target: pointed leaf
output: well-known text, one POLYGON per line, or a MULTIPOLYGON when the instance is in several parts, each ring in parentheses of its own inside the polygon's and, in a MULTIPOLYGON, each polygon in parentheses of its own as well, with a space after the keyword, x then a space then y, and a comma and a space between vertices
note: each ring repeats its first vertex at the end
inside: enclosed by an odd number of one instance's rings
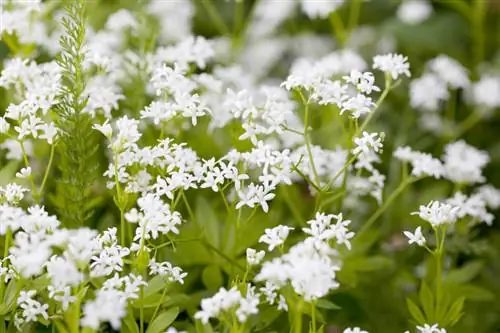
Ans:
POLYGON ((425 281, 423 281, 419 292, 419 298, 427 320, 427 322, 433 322, 435 321, 434 316, 434 295, 425 281))
POLYGON ((330 310, 337 310, 341 309, 341 307, 328 300, 324 299, 320 299, 316 302, 316 306, 319 308, 330 310))
POLYGON ((463 313, 462 312, 464 304, 465 298, 466 297, 460 297, 455 301, 449 309, 443 321, 443 326, 449 326, 453 325, 459 320, 463 313))
POLYGON ((414 302, 409 299, 407 299, 407 306, 409 311, 412 316, 413 319, 419 324, 424 324, 426 321, 424 316, 421 310, 414 302))
POLYGON ((461 267, 453 270, 447 274, 446 278, 446 282, 455 284, 459 284, 466 283, 470 281, 479 274, 480 270, 483 268, 484 264, 482 261, 475 261, 468 263, 461 267))
POLYGON ((166 311, 159 314, 149 325, 147 329, 146 333, 161 333, 165 331, 174 321, 177 317, 179 313, 179 308, 177 307, 173 307, 175 308, 171 308, 166 311))

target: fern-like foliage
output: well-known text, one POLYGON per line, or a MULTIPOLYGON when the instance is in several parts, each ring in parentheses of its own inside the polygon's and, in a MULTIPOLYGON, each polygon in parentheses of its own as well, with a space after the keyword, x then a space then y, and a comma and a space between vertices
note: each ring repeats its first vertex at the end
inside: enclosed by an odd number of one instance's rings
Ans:
POLYGON ((85 5, 84 0, 74 0, 66 8, 67 16, 61 19, 65 32, 60 39, 61 52, 57 59, 58 63, 62 70, 62 89, 60 97, 60 102, 55 109, 58 126, 60 130, 60 141, 58 146, 60 179, 56 188, 55 204, 58 208, 62 220, 68 227, 77 227, 83 225, 85 221, 89 217, 90 211, 88 204, 91 188, 96 178, 97 172, 96 152, 99 147, 93 129, 90 114, 83 112, 88 99, 84 97, 85 85, 85 75, 83 67, 85 56, 85 5))

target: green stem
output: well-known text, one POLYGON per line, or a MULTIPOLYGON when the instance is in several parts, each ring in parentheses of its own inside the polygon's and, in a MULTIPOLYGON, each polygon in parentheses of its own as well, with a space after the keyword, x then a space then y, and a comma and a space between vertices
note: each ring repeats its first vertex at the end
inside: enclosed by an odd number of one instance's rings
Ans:
POLYGON ((245 267, 241 265, 233 259, 229 257, 223 252, 216 247, 211 244, 205 240, 201 240, 201 242, 202 244, 210 249, 223 258, 231 264, 239 269, 243 272, 245 272, 245 267))
MULTIPOLYGON (((33 177, 32 173, 30 173, 28 177, 32 189, 32 193, 34 201, 39 204, 39 197, 33 177)), ((29 168, 30 166, 27 154, 25 149, 24 142, 21 140, 17 140, 20 144, 21 149, 23 156, 23 160, 26 168, 29 168)))
POLYGON ((449 140, 452 140, 458 138, 471 129, 480 122, 483 118, 480 112, 478 111, 473 111, 469 116, 458 125, 458 127, 449 138, 449 140))
POLYGON ((408 185, 419 179, 416 178, 409 177, 401 181, 400 185, 396 188, 383 204, 383 205, 378 208, 375 212, 369 219, 361 228, 357 234, 357 236, 361 235, 368 230, 371 226, 380 216, 392 203, 403 191, 408 185))
POLYGON ((230 212, 230 207, 225 196, 223 190, 219 187, 221 186, 217 186, 219 192, 221 196, 225 206, 227 212, 230 212))
POLYGON ((303 333, 302 330, 302 315, 303 317, 302 310, 302 305, 303 303, 302 298, 297 305, 295 317, 295 320, 293 329, 294 333, 303 333))
POLYGON ((201 0, 203 6, 209 16, 210 20, 212 21, 214 25, 217 29, 220 34, 224 35, 228 35, 230 34, 229 30, 219 14, 216 7, 214 5, 211 0, 201 0))
POLYGON ((315 302, 312 302, 311 305, 311 319, 312 329, 312 333, 316 333, 317 332, 316 323, 316 306, 315 302))
POLYGON ((359 155, 359 153, 357 154, 352 156, 348 162, 343 166, 341 170, 338 171, 329 181, 325 187, 323 187, 324 191, 328 191, 329 189, 332 185, 346 170, 356 159, 359 155))
POLYGON ((357 25, 361 9, 362 4, 362 0, 352 0, 351 3, 349 16, 348 27, 347 29, 350 35, 357 25))
POLYGON ((385 87, 379 98, 376 103, 375 106, 367 116, 361 125, 356 132, 356 137, 364 131, 378 109, 387 96, 392 87, 392 77, 389 73, 385 73, 385 87))
POLYGON ((140 301, 141 305, 140 310, 140 333, 144 333, 144 306, 143 302, 144 298, 144 286, 141 286, 140 289, 140 301))
POLYGON ((329 17, 331 25, 333 29, 334 35, 336 38, 338 42, 340 47, 344 46, 346 42, 346 34, 344 24, 341 18, 338 13, 338 11, 333 11, 330 15, 329 17))
POLYGON ((52 144, 51 147, 50 155, 47 167, 45 171, 45 173, 43 177, 42 183, 39 190, 39 195, 41 196, 43 193, 46 182, 50 173, 54 157, 55 149, 55 144, 52 144))
POLYGON ((314 182, 319 188, 319 179, 314 160, 312 152, 311 144, 309 136, 309 105, 308 101, 306 101, 302 93, 302 92, 299 91, 300 96, 304 105, 305 110, 304 121, 304 129, 303 134, 305 142, 309 160, 309 163, 314 176, 314 182))
POLYGON ((473 44, 473 55, 475 70, 476 70, 478 65, 484 60, 485 44, 484 22, 486 13, 486 9, 487 1, 477 0, 473 2, 472 22, 473 44))

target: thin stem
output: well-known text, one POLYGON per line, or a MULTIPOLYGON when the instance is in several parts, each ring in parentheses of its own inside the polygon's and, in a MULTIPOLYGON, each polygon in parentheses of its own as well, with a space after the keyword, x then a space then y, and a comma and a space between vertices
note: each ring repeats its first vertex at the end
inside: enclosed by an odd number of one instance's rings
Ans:
POLYGON ((212 21, 219 32, 223 35, 229 35, 230 33, 225 23, 222 19, 219 13, 214 5, 211 0, 201 0, 202 4, 204 8, 207 12, 211 21, 212 21))
POLYGON ((345 45, 346 41, 346 36, 344 24, 342 20, 337 11, 333 11, 330 15, 329 17, 331 25, 333 29, 334 34, 341 48, 345 45))
POLYGON ((448 138, 452 140, 463 135, 463 134, 471 129, 480 122, 483 118, 480 112, 478 111, 474 111, 463 121, 459 124, 457 129, 454 131, 453 135, 448 138))
POLYGON ((342 168, 342 169, 337 172, 329 181, 326 185, 326 186, 323 187, 324 191, 328 191, 328 190, 332 185, 346 170, 356 159, 359 155, 359 153, 354 155, 350 158, 350 159, 342 168))
MULTIPOLYGON (((33 198, 37 204, 38 202, 39 204, 39 195, 36 188, 32 174, 31 172, 28 176, 29 181, 32 188, 33 198)), ((30 166, 27 154, 25 148, 23 140, 19 140, 20 145, 23 156, 23 160, 26 168, 30 168, 30 166)))
POLYGON ((323 190, 319 187, 311 180, 299 169, 295 166, 293 164, 291 167, 293 171, 297 172, 301 177, 317 191, 320 192, 323 190))
POLYGON ((486 13, 486 9, 487 1, 477 0, 473 2, 472 22, 473 42, 473 52, 474 66, 476 67, 484 60, 485 44, 484 21, 486 13))
POLYGON ((39 190, 39 195, 41 196, 43 193, 44 188, 46 184, 46 182, 50 173, 51 168, 53 161, 55 150, 55 144, 52 144, 51 147, 50 155, 47 167, 45 171, 45 173, 43 177, 42 183, 39 190))
POLYGON ((220 250, 205 240, 202 239, 201 242, 202 244, 210 249, 223 258, 234 266, 241 270, 243 272, 245 271, 245 267, 241 265, 233 259, 229 257, 224 253, 220 250))
POLYGON ((403 191, 408 185, 419 179, 417 178, 408 177, 407 179, 401 181, 400 185, 396 188, 383 204, 383 205, 378 208, 375 212, 369 219, 361 228, 357 234, 357 236, 361 235, 368 230, 371 226, 380 216, 392 203, 403 191))
POLYGON ((185 195, 184 191, 181 190, 182 196, 182 198, 186 206, 186 208, 190 217, 192 220, 193 221, 195 220, 195 216, 187 199, 185 195))
POLYGON ((357 136, 363 132, 364 131, 378 109, 387 96, 392 87, 392 76, 386 72, 385 77, 385 87, 379 98, 376 103, 375 106, 365 119, 362 124, 358 129, 355 136, 357 136))
POLYGON ((312 306, 311 311, 311 319, 312 329, 312 333, 316 333, 317 332, 316 323, 316 307, 315 302, 312 302, 311 305, 312 306))
POLYGON ((352 0, 351 2, 348 25, 347 31, 348 29, 348 31, 350 35, 357 25, 361 9, 362 4, 362 0, 352 0))
POLYGON ((114 150, 114 174, 116 190, 116 199, 117 203, 120 213, 120 239, 122 246, 126 246, 126 228, 124 216, 124 211, 121 188, 118 175, 118 152, 114 150))
POLYGON ((229 211, 231 210, 226 198, 223 191, 220 187, 221 186, 217 186, 219 192, 222 198, 227 212, 231 212, 229 211))
POLYGON ((304 123, 304 129, 303 134, 305 142, 309 160, 309 163, 314 176, 314 182, 317 186, 319 183, 319 179, 314 160, 312 152, 311 144, 309 136, 309 104, 305 99, 302 93, 302 92, 299 91, 299 93, 305 108, 304 123))
POLYGON ((144 306, 143 302, 144 298, 144 289, 142 285, 140 288, 140 300, 141 304, 140 311, 140 333, 144 333, 144 306))

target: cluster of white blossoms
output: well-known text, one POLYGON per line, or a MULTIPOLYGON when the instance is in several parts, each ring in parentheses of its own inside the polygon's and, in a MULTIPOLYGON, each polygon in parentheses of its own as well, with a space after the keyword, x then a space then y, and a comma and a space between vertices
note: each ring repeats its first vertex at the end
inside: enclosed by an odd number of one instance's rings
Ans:
POLYGON ((224 314, 227 313, 236 315, 238 321, 242 323, 246 321, 249 316, 258 313, 258 306, 260 302, 259 298, 260 294, 255 291, 255 287, 248 285, 248 289, 244 297, 239 290, 235 286, 229 290, 222 288, 210 298, 203 299, 201 302, 201 310, 195 314, 195 318, 200 320, 204 323, 208 323, 210 318, 218 318, 224 314))
MULTIPOLYGON (((272 285, 277 289, 282 288, 289 283, 295 292, 307 301, 315 300, 324 296, 331 290, 337 288, 340 284, 335 280, 336 273, 341 267, 341 261, 335 247, 331 247, 330 242, 338 246, 345 245, 349 250, 350 246, 349 239, 355 235, 346 228, 351 222, 343 219, 342 214, 336 215, 317 213, 315 219, 308 222, 309 228, 303 228, 303 232, 308 236, 305 240, 291 247, 286 254, 263 263, 262 268, 254 280, 266 282, 266 286, 272 285), (332 223, 333 219, 337 222, 332 223)), ((268 250, 272 251, 276 246, 283 244, 291 228, 283 226, 279 226, 273 229, 267 229, 265 235, 261 237, 260 241, 269 244, 268 250)))
MULTIPOLYGON (((43 296, 40 300, 50 299, 50 303, 43 303, 34 297, 41 293, 34 290, 21 291, 17 302, 21 310, 16 313, 16 326, 21 330, 24 323, 36 321, 40 318, 48 319, 48 311, 53 315, 63 314, 78 296, 74 291, 83 286, 89 278, 104 277, 105 279, 96 285, 96 296, 83 305, 82 326, 98 329, 101 323, 109 322, 114 329, 119 329, 129 303, 138 298, 139 288, 148 284, 141 276, 123 273, 125 258, 130 258, 131 249, 118 244, 116 236, 117 228, 111 228, 100 234, 88 228, 66 229, 60 227, 60 223, 55 216, 50 215, 40 206, 31 206, 27 211, 8 203, 3 203, 0 207, 0 215, 3 227, 0 235, 13 234, 13 241, 8 257, 4 258, 0 272, 5 282, 40 278, 46 275, 49 279, 48 295, 43 296)), ((183 283, 183 278, 187 275, 166 261, 157 265, 153 260, 150 264, 151 276, 159 274, 166 277, 171 282, 183 283)))
MULTIPOLYGON (((418 333, 447 333, 447 330, 443 328, 439 328, 439 324, 428 325, 430 324, 425 324, 421 326, 416 326, 417 332, 418 333)), ((355 328, 348 328, 343 331, 343 333, 369 333, 368 331, 362 330, 362 329, 358 327, 353 327, 355 328)), ((405 333, 410 333, 410 331, 405 331, 405 333)))
POLYGON ((445 178, 456 184, 463 185, 472 185, 484 182, 483 169, 490 160, 488 153, 469 145, 464 140, 460 140, 455 142, 450 143, 445 146, 442 161, 429 154, 413 150, 409 147, 398 147, 394 152, 394 157, 403 162, 408 163, 412 166, 412 170, 411 174, 416 177, 431 176, 437 179, 441 178, 445 178))

